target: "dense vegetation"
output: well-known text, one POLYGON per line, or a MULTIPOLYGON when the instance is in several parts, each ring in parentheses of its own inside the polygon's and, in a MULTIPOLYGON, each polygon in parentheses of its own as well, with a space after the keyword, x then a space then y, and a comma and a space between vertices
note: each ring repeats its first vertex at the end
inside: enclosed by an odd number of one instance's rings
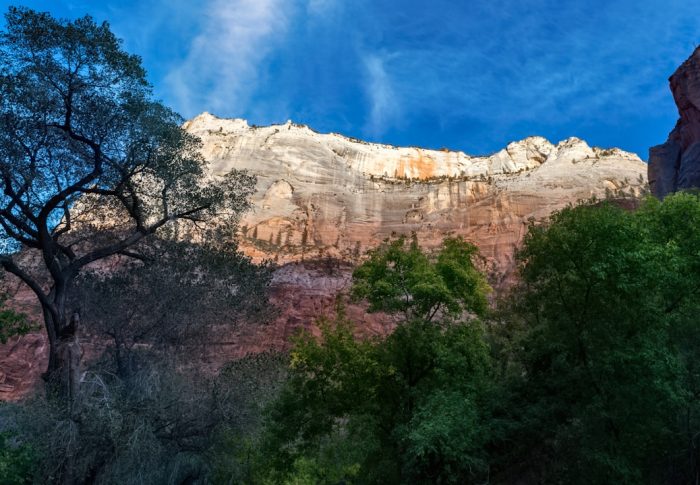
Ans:
POLYGON ((232 363, 215 378, 194 378, 196 370, 173 371, 162 343, 137 353, 139 365, 120 371, 113 352, 91 370, 81 389, 81 419, 72 427, 70 409, 46 398, 3 408, 0 463, 9 483, 64 481, 66 477, 53 475, 70 456, 74 482, 136 483, 693 483, 698 477, 700 422, 699 315, 700 261, 700 197, 682 192, 660 201, 648 198, 637 211, 624 210, 611 202, 592 202, 562 209, 545 222, 532 224, 519 255, 520 283, 493 305, 485 304, 489 288, 479 270, 474 247, 460 239, 446 239, 440 252, 426 253, 412 240, 397 238, 372 251, 354 273, 352 297, 369 301, 369 309, 396 314, 396 329, 385 338, 360 338, 339 301, 336 317, 319 319, 320 338, 307 333, 296 336, 289 354, 264 354, 232 363))
POLYGON ((481 303, 488 288, 471 263, 474 249, 462 241, 448 239, 440 253, 429 256, 401 238, 378 249, 355 271, 353 294, 368 298, 371 309, 397 312, 404 316, 395 331, 385 339, 357 339, 342 310, 333 321, 321 321, 322 339, 303 336, 296 340, 291 355, 289 377, 269 411, 259 437, 257 469, 250 476, 250 483, 691 483, 698 478, 700 415, 697 357, 700 353, 697 292, 700 287, 700 199, 694 194, 676 194, 661 202, 648 198, 637 211, 627 211, 610 202, 591 202, 562 210, 543 223, 532 223, 519 255, 520 283, 489 313, 481 303), (455 310, 435 313, 429 309, 437 305, 455 310))
MULTIPOLYGON (((248 207, 248 198, 255 184, 254 178, 235 170, 221 177, 210 177, 199 149, 202 142, 182 129, 182 118, 154 98, 139 57, 125 52, 107 24, 97 25, 89 16, 72 21, 62 20, 25 8, 11 7, 6 15, 6 30, 0 33, 0 250, 0 267, 24 283, 34 293, 41 309, 50 352, 45 379, 51 382, 54 392, 76 398, 81 355, 73 341, 84 330, 78 307, 68 304, 69 293, 86 267, 117 258, 143 260, 152 256, 160 242, 179 238, 200 239, 213 230, 212 219, 231 221, 231 240, 239 214, 248 207), (20 248, 34 253, 32 258, 16 257, 20 248)), ((219 239, 225 237, 221 223, 215 225, 219 239)))
MULTIPOLYGON (((544 221, 533 221, 518 256, 518 283, 507 293, 492 297, 475 247, 461 238, 447 238, 436 252, 422 251, 415 238, 397 237, 369 252, 355 271, 349 298, 394 317, 395 329, 383 338, 366 338, 346 315, 341 295, 334 317, 319 316, 320 336, 297 334, 288 353, 262 353, 231 362, 215 375, 203 371, 201 357, 210 341, 236 324, 255 325, 268 319, 266 293, 271 266, 256 265, 238 252, 233 234, 254 180, 243 174, 234 174, 217 186, 203 184, 203 161, 196 151, 199 142, 180 130, 177 116, 152 100, 138 59, 123 52, 107 25, 98 26, 89 18, 67 23, 24 9, 11 9, 2 49, 0 163, 4 197, 0 205, 1 266, 33 288, 42 305, 56 371, 81 370, 67 382, 71 392, 57 392, 49 372, 46 391, 20 403, 0 405, 0 484, 53 483, 174 483, 324 484, 445 483, 699 483, 700 473, 700 196, 684 192, 659 201, 649 197, 633 212, 608 201, 593 201, 565 208, 544 221), (76 353, 78 332, 105 344, 107 350, 84 363, 76 353), (106 210, 126 211, 128 224, 116 229, 88 222, 106 210), (19 248, 41 255, 39 266, 24 268, 19 248), (84 270, 84 265, 112 255, 110 271, 84 270), (221 208, 229 210, 230 227, 209 224, 221 208), (108 249, 94 254, 84 243, 86 237, 108 249), (149 210, 154 184, 162 189, 149 210)), ((26 316, 0 308, 0 342, 27 331, 32 324, 26 316)))

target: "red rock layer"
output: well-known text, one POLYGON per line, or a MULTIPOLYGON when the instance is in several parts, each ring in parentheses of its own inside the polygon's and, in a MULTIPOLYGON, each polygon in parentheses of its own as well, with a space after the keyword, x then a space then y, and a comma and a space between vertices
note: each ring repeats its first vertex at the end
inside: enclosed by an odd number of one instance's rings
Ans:
POLYGON ((693 53, 675 72, 669 79, 670 86, 680 117, 665 143, 651 148, 649 154, 648 180, 652 191, 656 196, 661 198, 670 193, 680 190, 700 187, 700 46, 693 53))

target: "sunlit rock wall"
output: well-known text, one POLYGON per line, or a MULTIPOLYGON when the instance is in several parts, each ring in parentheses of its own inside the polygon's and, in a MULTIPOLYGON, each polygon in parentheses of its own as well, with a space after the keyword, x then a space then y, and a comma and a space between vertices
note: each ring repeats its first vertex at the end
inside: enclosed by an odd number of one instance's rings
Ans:
POLYGON ((253 208, 242 221, 243 249, 257 258, 272 258, 282 263, 330 256, 352 261, 393 233, 408 234, 415 232, 426 247, 436 246, 447 234, 462 235, 479 246, 493 276, 503 279, 513 267, 513 250, 523 236, 529 218, 542 218, 570 202, 613 193, 638 194, 646 188, 646 165, 635 155, 616 149, 591 148, 582 140, 571 138, 555 145, 540 137, 531 137, 511 144, 491 156, 472 157, 462 152, 372 144, 335 134, 319 134, 307 127, 289 123, 264 127, 252 127, 242 120, 220 119, 205 113, 186 123, 185 128, 203 139, 205 156, 215 174, 222 174, 232 169, 245 169, 259 177, 253 208))

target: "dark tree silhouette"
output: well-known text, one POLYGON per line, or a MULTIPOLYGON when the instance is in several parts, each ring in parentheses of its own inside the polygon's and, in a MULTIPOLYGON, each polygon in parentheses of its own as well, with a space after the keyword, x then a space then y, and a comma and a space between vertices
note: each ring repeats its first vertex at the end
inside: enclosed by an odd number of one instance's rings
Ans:
POLYGON ((46 377, 62 393, 73 394, 80 349, 74 334, 80 330, 80 320, 67 303, 67 294, 75 278, 86 265, 112 256, 139 258, 142 246, 155 237, 166 240, 184 232, 193 236, 218 214, 232 221, 248 206, 247 198, 254 186, 254 178, 238 171, 219 177, 209 176, 199 150, 201 141, 181 129, 181 117, 154 99, 139 57, 126 53, 106 23, 97 24, 88 16, 72 21, 52 18, 49 14, 12 6, 6 15, 7 28, 0 36, 0 242, 3 246, 0 263, 7 272, 14 274, 33 290, 40 302, 50 346, 50 356, 46 377), (38 254, 38 258, 28 258, 22 248, 38 254))

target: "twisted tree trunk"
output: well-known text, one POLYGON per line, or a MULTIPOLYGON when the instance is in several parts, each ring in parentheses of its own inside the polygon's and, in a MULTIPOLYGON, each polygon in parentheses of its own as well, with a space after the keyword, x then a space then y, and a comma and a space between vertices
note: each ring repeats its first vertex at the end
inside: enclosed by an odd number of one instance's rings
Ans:
POLYGON ((82 372, 81 367, 83 351, 78 336, 80 324, 79 312, 74 312, 69 321, 66 317, 66 284, 56 286, 49 292, 48 299, 52 304, 41 303, 45 326, 49 342, 49 360, 47 369, 43 376, 47 386, 47 390, 52 397, 66 399, 73 413, 74 402, 77 396, 82 372))

